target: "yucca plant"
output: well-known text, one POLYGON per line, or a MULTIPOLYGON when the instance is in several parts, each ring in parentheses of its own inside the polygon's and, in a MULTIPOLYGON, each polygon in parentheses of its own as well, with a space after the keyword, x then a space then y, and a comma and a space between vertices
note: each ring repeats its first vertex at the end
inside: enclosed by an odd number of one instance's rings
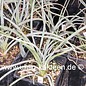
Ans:
POLYGON ((4 56, 9 52, 9 50, 17 43, 13 41, 15 40, 11 40, 10 42, 10 39, 3 36, 0 36, 0 48, 1 52, 0 53, 3 55, 1 56, 5 55, 4 56))
MULTIPOLYGON (((1 29, 0 32, 1 36, 4 36, 11 39, 16 41, 17 42, 21 44, 19 45, 25 46, 32 54, 35 60, 36 64, 37 65, 24 65, 20 67, 15 68, 12 70, 11 70, 0 78, 0 80, 1 80, 13 71, 18 70, 23 68, 34 71, 31 74, 23 76, 15 81, 9 86, 11 86, 18 82, 20 80, 24 78, 29 76, 38 77, 40 76, 42 79, 43 81, 43 78, 47 77, 49 81, 50 86, 54 86, 54 82, 52 76, 47 72, 49 67, 49 63, 55 58, 68 52, 73 51, 77 54, 77 52, 84 52, 86 51, 82 48, 86 46, 86 44, 80 45, 76 45, 70 42, 71 38, 75 36, 81 40, 82 40, 85 41, 85 39, 83 36, 82 39, 81 38, 80 32, 84 30, 86 27, 86 25, 77 29, 74 22, 77 21, 77 22, 81 20, 83 21, 84 20, 80 17, 76 15, 77 16, 70 15, 72 16, 64 16, 64 11, 67 11, 65 10, 60 13, 62 14, 58 14, 54 13, 50 10, 51 8, 56 9, 58 8, 53 7, 53 4, 48 1, 41 0, 40 3, 38 0, 34 0, 30 3, 29 4, 27 0, 26 2, 28 3, 27 5, 27 11, 25 11, 26 13, 30 11, 31 12, 28 17, 27 15, 26 17, 22 15, 21 18, 21 19, 19 19, 20 17, 19 15, 17 16, 17 12, 19 14, 20 14, 19 12, 21 11, 17 10, 17 6, 14 10, 16 11, 13 14, 12 19, 10 19, 6 17, 3 17, 13 26, 12 28, 7 26, 1 25, 0 28, 1 29), (35 20, 41 20, 43 22, 43 26, 42 31, 39 31, 33 28, 33 21, 35 20), (52 13, 53 14, 56 16, 59 16, 59 18, 58 22, 54 25, 52 13), (17 36, 15 37, 11 36, 6 33, 3 32, 6 31, 6 30, 10 32, 15 34, 17 36), (25 34, 22 30, 21 28, 24 28, 28 30, 30 32, 25 34), (74 28, 75 32, 67 31, 66 30, 71 27, 74 28), (39 44, 36 44, 36 42, 35 38, 40 38, 40 40, 39 44), (34 13, 36 13, 37 17, 33 18, 34 17, 34 13), (32 42, 28 39, 31 37, 32 38, 32 42), (24 20, 20 21, 22 18, 25 17, 24 20), (13 19, 14 17, 16 22, 13 21, 13 19), (16 17, 19 17, 18 18, 18 22, 16 18, 16 17), (47 29, 49 29, 49 32, 47 32, 47 29), (29 6, 31 9, 28 8, 29 6), (36 5, 37 7, 37 8, 35 7, 36 5), (48 27, 45 26, 47 25, 48 27), (16 16, 15 14, 16 12, 16 16), (29 23, 31 24, 28 24, 29 23), (64 26, 66 27, 63 27, 64 26)), ((30 60, 26 60, 16 64, 8 66, 8 67, 1 68, 0 70, 2 70, 6 68, 14 67, 14 66, 19 64, 28 63, 29 61, 30 60)), ((23 5, 25 3, 25 0, 23 0, 23 5)), ((24 8, 23 7, 21 12, 22 13, 24 8)), ((20 4, 21 0, 17 3, 20 4)), ((18 7, 19 9, 19 4, 18 7)))

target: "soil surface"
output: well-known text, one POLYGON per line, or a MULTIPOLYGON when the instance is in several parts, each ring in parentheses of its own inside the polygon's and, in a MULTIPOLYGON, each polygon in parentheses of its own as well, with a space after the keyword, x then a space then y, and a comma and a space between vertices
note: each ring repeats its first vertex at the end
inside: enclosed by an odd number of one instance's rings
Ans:
POLYGON ((0 51, 0 67, 2 67, 4 65, 10 65, 16 57, 18 54, 20 50, 19 49, 18 45, 16 45, 12 47, 9 52, 8 52, 5 56, 1 50, 0 51))

